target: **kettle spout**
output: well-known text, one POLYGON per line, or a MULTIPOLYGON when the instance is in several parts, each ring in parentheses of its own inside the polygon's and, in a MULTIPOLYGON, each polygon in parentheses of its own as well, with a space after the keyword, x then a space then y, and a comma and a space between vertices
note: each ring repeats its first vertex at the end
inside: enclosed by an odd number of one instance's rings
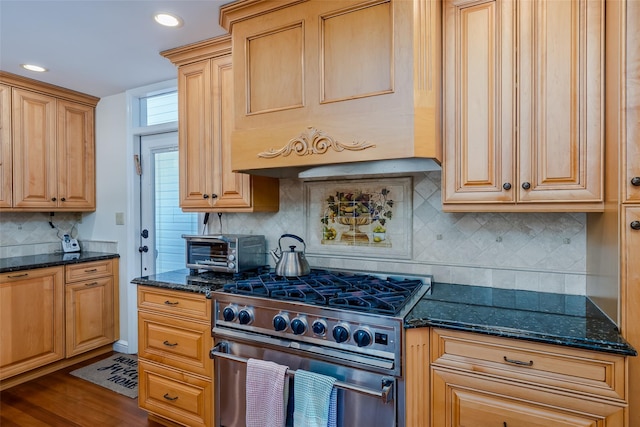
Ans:
POLYGON ((277 249, 274 249, 269 252, 272 257, 276 263, 280 260, 280 256, 277 253, 277 249))

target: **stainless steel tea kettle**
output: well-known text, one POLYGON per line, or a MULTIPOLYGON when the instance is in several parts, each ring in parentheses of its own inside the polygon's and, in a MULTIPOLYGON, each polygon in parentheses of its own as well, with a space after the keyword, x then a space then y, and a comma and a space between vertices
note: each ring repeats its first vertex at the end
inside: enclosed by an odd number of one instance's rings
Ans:
POLYGON ((290 277, 309 275, 310 271, 310 267, 305 255, 306 245, 302 238, 292 234, 283 234, 278 241, 278 249, 271 250, 270 253, 276 263, 275 274, 279 276, 290 277), (281 247, 281 239, 288 237, 297 240, 302 243, 304 247, 302 251, 295 251, 296 246, 294 245, 289 246, 289 251, 283 251, 281 247), (279 249, 280 254, 276 253, 279 249))

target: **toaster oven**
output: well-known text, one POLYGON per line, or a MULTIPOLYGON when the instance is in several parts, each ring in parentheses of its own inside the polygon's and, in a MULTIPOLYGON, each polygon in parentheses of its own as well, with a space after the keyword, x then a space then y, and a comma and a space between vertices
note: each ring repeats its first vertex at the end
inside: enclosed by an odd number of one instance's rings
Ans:
POLYGON ((264 266, 266 265, 266 240, 264 235, 251 235, 230 234, 226 235, 181 235, 185 239, 186 249, 186 267, 197 272, 201 270, 230 273, 235 273, 264 266))

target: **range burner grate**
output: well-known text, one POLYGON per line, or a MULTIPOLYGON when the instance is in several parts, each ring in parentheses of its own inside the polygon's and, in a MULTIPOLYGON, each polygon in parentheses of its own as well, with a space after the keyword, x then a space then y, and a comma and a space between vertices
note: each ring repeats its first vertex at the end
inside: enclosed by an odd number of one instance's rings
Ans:
POLYGON ((389 277, 385 279, 365 274, 334 272, 323 270, 312 270, 310 275, 290 278, 278 276, 271 272, 225 284, 222 291, 243 295, 258 296, 280 300, 298 301, 310 304, 360 311, 377 314, 393 315, 399 312, 405 303, 423 285, 422 281, 415 279, 398 279, 389 277))

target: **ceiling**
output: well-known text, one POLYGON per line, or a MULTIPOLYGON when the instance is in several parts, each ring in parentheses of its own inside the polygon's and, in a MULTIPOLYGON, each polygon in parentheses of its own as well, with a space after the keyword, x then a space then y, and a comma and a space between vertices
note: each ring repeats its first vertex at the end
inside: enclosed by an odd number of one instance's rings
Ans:
POLYGON ((177 69, 170 61, 159 55, 161 51, 221 35, 226 32, 218 24, 219 6, 231 0, 175 0, 171 1, 135 0, 0 0, 0 70, 32 78, 102 98, 132 89, 175 78, 177 69), (162 27, 152 19, 156 12, 169 12, 180 16, 185 23, 177 28, 162 27), (19 65, 24 63, 31 63, 43 66, 50 71, 43 73, 36 73, 24 70, 19 65))

